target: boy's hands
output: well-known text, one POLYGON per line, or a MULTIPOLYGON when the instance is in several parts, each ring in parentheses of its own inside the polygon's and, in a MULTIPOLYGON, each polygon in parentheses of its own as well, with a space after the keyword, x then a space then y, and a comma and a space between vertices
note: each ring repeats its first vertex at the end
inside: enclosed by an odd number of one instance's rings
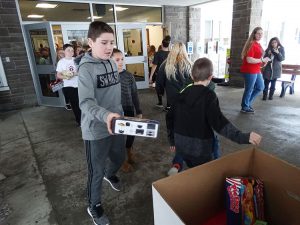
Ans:
POLYGON ((106 120, 107 126, 107 127, 109 134, 113 135, 112 128, 112 119, 115 118, 119 118, 120 116, 119 114, 115 113, 109 113, 107 117, 107 122, 106 120))
POLYGON ((258 134, 254 132, 251 132, 250 135, 249 142, 254 145, 258 146, 260 144, 262 137, 258 134))

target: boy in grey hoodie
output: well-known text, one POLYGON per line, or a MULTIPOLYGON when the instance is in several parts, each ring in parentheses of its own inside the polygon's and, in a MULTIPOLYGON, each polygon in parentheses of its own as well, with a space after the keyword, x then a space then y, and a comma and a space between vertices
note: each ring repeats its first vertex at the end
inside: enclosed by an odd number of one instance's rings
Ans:
POLYGON ((81 123, 82 136, 84 140, 88 167, 88 182, 87 186, 88 200, 88 213, 92 218, 95 225, 108 225, 109 221, 102 207, 101 196, 102 180, 108 182, 115 191, 120 191, 120 182, 116 174, 125 159, 125 139, 123 135, 112 135, 111 122, 114 117, 120 117, 123 113, 121 102, 121 89, 119 76, 117 67, 114 61, 110 58, 113 50, 114 42, 114 33, 111 27, 104 22, 97 21, 90 23, 88 34, 88 43, 92 50, 91 53, 86 53, 82 58, 80 62, 78 71, 79 75, 78 80, 79 105, 82 112, 81 123), (109 157, 109 164, 105 164, 109 157))

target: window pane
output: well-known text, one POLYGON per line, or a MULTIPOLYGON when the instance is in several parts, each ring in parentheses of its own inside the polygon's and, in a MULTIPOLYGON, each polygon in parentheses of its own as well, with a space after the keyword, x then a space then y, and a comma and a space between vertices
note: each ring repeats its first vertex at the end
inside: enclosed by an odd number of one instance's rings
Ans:
POLYGON ((144 67, 144 63, 137 63, 135 64, 127 64, 126 66, 126 70, 133 74, 134 76, 136 81, 144 81, 145 79, 144 67))
POLYGON ((36 64, 43 65, 51 65, 52 63, 51 57, 51 53, 48 40, 47 31, 46 29, 38 29, 36 30, 30 30, 30 35, 32 46, 33 51, 35 58, 36 64))
POLYGON ((40 74, 38 75, 41 88, 42 92, 42 95, 46 97, 59 97, 59 96, 58 92, 52 92, 51 88, 50 87, 50 83, 56 79, 55 74, 40 74))
POLYGON ((114 18, 113 5, 97 4, 93 4, 93 12, 94 20, 97 21, 97 20, 102 21, 108 23, 112 23, 114 22, 114 18))
POLYGON ((160 7, 152 7, 136 6, 122 5, 118 5, 116 6, 116 10, 117 18, 118 22, 162 22, 162 8, 160 7))
POLYGON ((124 53, 126 57, 129 56, 141 56, 143 55, 142 40, 142 30, 140 29, 124 29, 123 32, 124 50, 125 51, 124 53))
MULTIPOLYGON (((66 28, 68 41, 64 44, 68 43, 73 45, 75 49, 75 53, 76 55, 80 52, 76 52, 78 47, 80 47, 80 51, 81 50, 87 51, 89 48, 87 34, 88 36, 88 28, 86 29, 79 29, 79 28, 75 30, 74 28, 70 29, 66 28)), ((115 27, 114 25, 110 25, 112 28, 115 34, 115 27)), ((115 47, 117 46, 116 39, 115 35, 114 34, 115 42, 115 47)))
POLYGON ((91 21, 90 14, 89 4, 77 3, 55 2, 49 2, 50 7, 51 6, 55 8, 43 8, 37 7, 37 4, 44 3, 39 1, 33 1, 19 0, 20 9, 23 21, 77 21, 86 22, 91 21))

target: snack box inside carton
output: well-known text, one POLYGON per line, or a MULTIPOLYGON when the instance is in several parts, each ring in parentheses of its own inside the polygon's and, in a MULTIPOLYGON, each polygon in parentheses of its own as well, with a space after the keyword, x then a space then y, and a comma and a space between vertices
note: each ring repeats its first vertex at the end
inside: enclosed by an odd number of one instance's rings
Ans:
POLYGON ((157 181, 152 184, 152 189, 155 225, 200 225, 209 219, 215 216, 220 211, 225 209, 225 178, 240 176, 245 177, 250 176, 260 178, 264 183, 265 214, 268 225, 300 225, 300 169, 267 153, 260 150, 250 148, 222 157, 219 159, 182 172, 177 175, 165 178, 157 181))
POLYGON ((158 121, 147 119, 142 119, 134 117, 120 117, 122 118, 117 118, 113 119, 112 124, 113 133, 118 134, 128 135, 145 137, 156 138, 158 133, 159 123, 158 121))

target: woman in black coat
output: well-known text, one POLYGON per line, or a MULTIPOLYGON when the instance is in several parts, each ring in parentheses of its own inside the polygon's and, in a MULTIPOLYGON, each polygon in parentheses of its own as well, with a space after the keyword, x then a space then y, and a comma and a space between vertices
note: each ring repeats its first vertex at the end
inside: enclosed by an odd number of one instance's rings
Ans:
POLYGON ((265 87, 263 93, 263 100, 266 100, 268 95, 269 85, 271 83, 269 95, 269 100, 272 100, 275 89, 275 87, 277 79, 281 77, 282 70, 282 66, 281 62, 285 59, 285 53, 284 48, 277 37, 273 37, 269 42, 268 47, 265 52, 264 57, 269 57, 271 60, 266 65, 263 72, 263 75, 265 87))

